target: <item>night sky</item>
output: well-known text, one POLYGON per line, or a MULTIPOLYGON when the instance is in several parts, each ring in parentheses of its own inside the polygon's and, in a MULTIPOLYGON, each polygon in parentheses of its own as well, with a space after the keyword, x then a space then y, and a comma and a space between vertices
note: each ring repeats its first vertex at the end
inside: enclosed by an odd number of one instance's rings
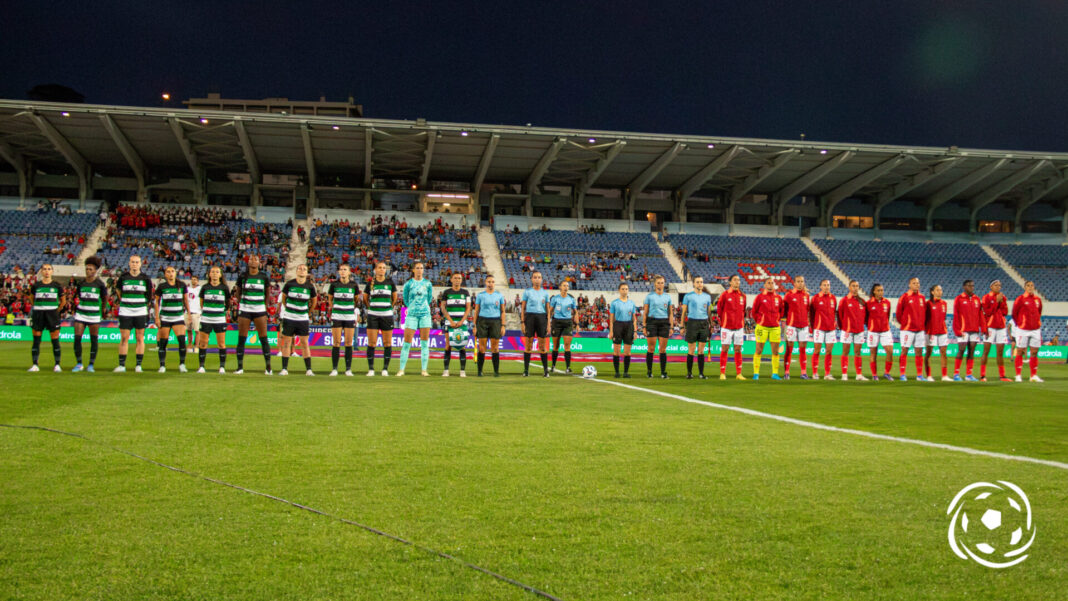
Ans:
POLYGON ((608 129, 651 132, 797 139, 803 132, 809 140, 1068 151, 1068 3, 1058 0, 1001 2, 922 0, 895 2, 550 2, 421 2, 333 3, 117 2, 52 3, 19 1, 5 5, 4 32, 0 42, 0 98, 23 98, 34 84, 57 83, 73 87, 91 103, 156 106, 163 90, 179 100, 216 91, 239 98, 345 99, 350 93, 371 117, 608 129))

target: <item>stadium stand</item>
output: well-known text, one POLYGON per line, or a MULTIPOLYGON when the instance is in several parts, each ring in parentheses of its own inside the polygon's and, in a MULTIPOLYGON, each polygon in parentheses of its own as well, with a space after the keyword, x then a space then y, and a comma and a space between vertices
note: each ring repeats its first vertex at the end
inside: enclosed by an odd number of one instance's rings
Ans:
POLYGON ((555 288, 565 279, 569 279, 574 290, 615 290, 622 281, 627 281, 632 291, 639 292, 652 290, 654 275, 662 275, 670 282, 679 280, 651 234, 629 233, 579 232, 542 229, 518 233, 513 230, 499 230, 495 232, 505 269, 509 277, 509 286, 523 288, 530 286, 530 274, 535 270, 541 271, 547 284, 555 288))
POLYGON ((804 276, 809 291, 817 291, 820 280, 830 279, 832 292, 837 295, 845 294, 847 289, 812 253, 799 239, 741 236, 721 236, 686 234, 670 235, 668 240, 686 267, 689 276, 702 276, 707 282, 725 284, 730 275, 739 274, 742 278, 742 291, 751 294, 759 293, 767 276, 774 277, 779 284, 781 292, 792 289, 793 277, 804 276))
POLYGON ((371 277, 375 262, 381 260, 390 265, 390 272, 396 285, 402 285, 410 276, 410 270, 416 261, 425 263, 425 276, 436 286, 448 286, 450 277, 455 271, 465 275, 465 286, 482 286, 486 275, 475 228, 468 229, 454 226, 439 220, 416 226, 392 216, 388 219, 378 216, 366 223, 342 220, 315 225, 311 232, 307 261, 312 277, 318 282, 326 282, 336 275, 338 266, 346 262, 351 266, 356 280, 365 281, 371 277))
POLYGON ((1068 247, 1055 245, 993 245, 994 249, 1026 279, 1033 280, 1039 293, 1051 301, 1068 301, 1068 280, 1065 276, 1068 265, 1068 247))
POLYGON ((139 254, 144 262, 143 271, 152 277, 162 277, 165 266, 174 265, 182 278, 196 275, 203 277, 211 265, 221 265, 225 280, 234 281, 244 269, 244 263, 250 254, 259 253, 272 279, 278 281, 284 277, 292 226, 288 224, 259 223, 236 212, 213 209, 149 209, 141 207, 121 206, 113 216, 99 253, 106 265, 104 276, 125 268, 131 255, 139 254))
POLYGON ((884 285, 886 297, 895 298, 907 291, 908 278, 920 277, 921 289, 925 294, 932 284, 943 285, 945 299, 951 299, 960 293, 964 279, 974 279, 976 292, 981 295, 987 291, 989 283, 998 278, 1002 283, 1004 295, 1013 298, 1022 293, 1022 288, 977 245, 956 243, 864 241, 815 239, 817 246, 851 278, 857 280, 865 291, 877 282, 884 285))
POLYGON ((91 213, 74 213, 64 208, 58 209, 41 208, 36 210, 5 210, 0 212, 0 273, 17 269, 33 273, 42 263, 72 264, 98 222, 98 216, 91 213))

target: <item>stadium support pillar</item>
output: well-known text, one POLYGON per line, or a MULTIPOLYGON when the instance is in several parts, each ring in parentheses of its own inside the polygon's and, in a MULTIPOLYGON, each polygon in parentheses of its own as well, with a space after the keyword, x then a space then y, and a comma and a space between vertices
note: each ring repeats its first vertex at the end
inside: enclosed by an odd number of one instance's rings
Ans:
POLYGON ((28 195, 29 189, 30 179, 32 175, 28 159, 9 145, 0 141, 0 157, 10 164, 15 168, 18 178, 20 201, 20 209, 28 195))
POLYGON ((581 221, 584 215, 584 203, 585 193, 580 190, 575 190, 572 196, 572 212, 577 221, 581 221))
POLYGON ((1062 206, 1063 211, 1061 228, 1062 230, 1062 235, 1068 240, 1068 200, 1066 200, 1062 206))
POLYGON ((687 202, 688 198, 683 196, 678 190, 674 193, 675 198, 674 217, 676 221, 681 223, 687 221, 687 202))
POLYGON ((1044 184, 1039 187, 1035 188, 1018 203, 1016 212, 1014 232, 1017 234, 1022 233, 1022 216, 1025 210, 1029 207, 1045 197, 1061 186, 1068 182, 1068 169, 1063 169, 1060 176, 1049 179, 1044 184))

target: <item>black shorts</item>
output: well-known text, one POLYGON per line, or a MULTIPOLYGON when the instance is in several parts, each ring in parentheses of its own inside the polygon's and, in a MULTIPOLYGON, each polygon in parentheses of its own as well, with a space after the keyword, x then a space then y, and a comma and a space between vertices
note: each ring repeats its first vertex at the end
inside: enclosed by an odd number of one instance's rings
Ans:
POLYGON ((479 317, 476 322, 476 339, 500 339, 502 334, 502 322, 500 318, 483 318, 479 317))
POLYGON ((551 323, 551 337, 554 338, 573 336, 574 322, 570 319, 553 319, 551 323))
POLYGON ((634 338, 634 326, 632 321, 622 322, 618 321, 613 324, 612 337, 613 344, 617 344, 632 345, 634 338))
POLYGON ((689 319, 686 321, 685 336, 686 343, 708 343, 710 336, 710 330, 708 321, 699 319, 689 319))
POLYGON ((267 317, 267 312, 253 312, 243 311, 239 313, 238 317, 248 319, 251 321, 263 317, 267 317))
POLYGON ((184 319, 177 321, 171 321, 171 322, 160 320, 160 328, 172 328, 178 326, 184 327, 186 325, 184 319))
POLYGON ((286 319, 282 319, 282 335, 287 337, 298 336, 307 336, 309 332, 309 321, 298 321, 286 319))
POLYGON ((379 316, 368 314, 366 328, 369 330, 375 330, 391 332, 394 328, 394 321, 392 316, 379 316))
POLYGON ((54 331, 60 329, 60 320, 58 310, 35 310, 31 312, 31 327, 32 331, 54 331))
POLYGON ((119 316, 118 320, 120 330, 132 330, 145 329, 147 322, 147 316, 119 316))
POLYGON ((524 335, 527 337, 534 337, 543 338, 547 337, 548 329, 548 319, 546 313, 526 313, 524 324, 524 335))
POLYGON ((671 330, 670 319, 650 318, 646 322, 647 338, 666 338, 671 336, 671 330))
POLYGON ((355 320, 347 320, 349 321, 333 319, 332 322, 332 328, 347 328, 351 329, 356 327, 356 323, 355 320))
POLYGON ((205 323, 202 321, 200 325, 200 332, 207 334, 225 332, 228 324, 222 323, 217 324, 211 323, 205 323))

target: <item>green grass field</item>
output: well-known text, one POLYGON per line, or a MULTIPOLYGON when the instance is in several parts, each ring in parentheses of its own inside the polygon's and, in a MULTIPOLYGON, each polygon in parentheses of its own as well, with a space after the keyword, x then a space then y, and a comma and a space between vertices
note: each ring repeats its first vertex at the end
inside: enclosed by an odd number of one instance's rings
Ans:
MULTIPOLYGON (((1042 364, 1046 384, 980 384, 646 380, 640 363, 628 388, 570 377, 520 379, 518 362, 506 361, 504 378, 451 378, 410 376, 400 378, 265 377, 255 356, 249 375, 154 373, 155 354, 146 358, 147 373, 110 374, 115 348, 104 346, 97 374, 70 374, 70 348, 64 348, 67 373, 27 373, 28 344, 0 343, 0 423, 49 427, 86 436, 90 441, 35 430, 0 428, 0 597, 18 599, 533 599, 536 595, 450 561, 348 524, 138 460, 111 447, 299 503, 396 535, 484 567, 563 599, 1057 599, 1068 585, 1068 472, 1060 468, 819 430, 649 394, 645 388, 829 425, 1068 463, 1068 367, 1042 364), (980 480, 1013 482, 1028 492, 1038 532, 1027 562, 996 571, 955 557, 947 544, 947 506, 961 487, 980 480)), ((329 370, 329 359, 316 359, 316 370, 329 370)), ((52 365, 46 344, 41 366, 52 365)))

